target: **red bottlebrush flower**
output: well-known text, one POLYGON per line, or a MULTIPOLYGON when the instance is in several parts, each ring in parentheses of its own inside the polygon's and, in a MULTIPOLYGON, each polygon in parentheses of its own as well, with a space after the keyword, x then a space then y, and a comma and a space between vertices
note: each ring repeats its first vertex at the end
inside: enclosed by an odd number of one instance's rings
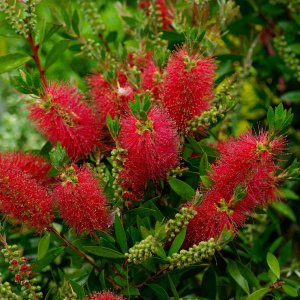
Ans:
MULTIPOLYGON (((280 137, 272 140, 266 132, 261 132, 258 136, 254 136, 249 132, 237 138, 233 138, 219 145, 220 157, 212 167, 212 170, 209 175, 214 182, 214 186, 222 191, 229 197, 233 194, 234 190, 238 184, 246 184, 256 177, 264 175, 266 179, 272 175, 278 168, 275 163, 276 159, 274 155, 281 154, 285 147, 285 143, 284 139, 280 137)), ((258 197, 256 201, 258 205, 260 197, 258 197)), ((265 203, 265 200, 261 200, 260 202, 265 203)), ((254 207, 257 204, 253 204, 254 207)))
POLYGON ((202 241, 210 240, 208 239, 212 238, 218 238, 221 234, 224 229, 231 229, 235 231, 244 223, 248 216, 245 213, 240 207, 230 207, 227 203, 228 199, 225 199, 223 194, 218 190, 212 188, 204 197, 203 201, 199 206, 193 207, 197 214, 194 218, 190 220, 187 229, 187 233, 185 242, 185 246, 189 247, 202 241))
POLYGON ((159 80, 160 72, 156 67, 154 63, 153 58, 151 53, 147 54, 146 62, 145 66, 141 68, 141 87, 144 91, 149 90, 153 93, 155 99, 159 99, 160 84, 159 80))
POLYGON ((109 113, 113 119, 118 114, 118 110, 117 105, 115 102, 116 95, 109 83, 101 74, 94 74, 87 77, 87 82, 90 90, 89 93, 96 107, 97 112, 100 116, 101 122, 105 122, 107 114, 109 113))
POLYGON ((115 116, 119 116, 129 111, 128 102, 133 100, 133 89, 130 85, 126 77, 121 71, 118 75, 118 79, 116 83, 111 84, 100 74, 94 74, 87 77, 87 82, 90 89, 89 93, 95 105, 97 112, 100 117, 101 122, 106 122, 106 117, 108 113, 109 113, 113 119, 115 116))
POLYGON ((196 55, 189 55, 187 49, 181 49, 173 54, 169 59, 165 72, 166 73, 162 87, 162 102, 172 118, 176 121, 178 128, 183 129, 186 127, 187 122, 191 120, 193 117, 201 115, 201 113, 209 108, 209 103, 212 98, 213 83, 215 66, 211 58, 201 58, 196 55))
POLYGON ((100 292, 95 292, 88 296, 83 299, 87 300, 123 300, 125 299, 121 296, 119 296, 109 291, 104 291, 100 292))
POLYGON ((101 135, 101 125, 97 120, 92 110, 86 103, 82 101, 82 97, 77 90, 65 84, 58 84, 54 83, 47 86, 45 90, 46 96, 42 99, 40 103, 36 103, 30 106, 30 119, 34 121, 41 132, 53 143, 60 142, 64 148, 65 147, 68 154, 72 159, 77 159, 86 155, 94 150, 97 145, 99 147, 101 135))
POLYGON ((27 223, 38 231, 41 232, 50 225, 53 219, 52 213, 52 207, 53 201, 51 196, 44 187, 35 180, 25 173, 21 171, 18 167, 14 167, 13 165, 2 162, 0 162, 0 211, 15 218, 21 222, 27 223))
MULTIPOLYGON (((165 0, 157 0, 155 1, 156 11, 158 11, 161 19, 162 24, 162 28, 166 30, 170 29, 170 26, 172 22, 173 15, 170 9, 168 9, 167 4, 166 6, 165 0)), ((149 15, 149 11, 150 5, 152 5, 153 0, 143 0, 139 2, 139 7, 146 10, 146 14, 149 15)))
POLYGON ((120 146, 126 150, 127 154, 125 158, 124 169, 119 173, 119 178, 124 189, 128 190, 129 194, 134 194, 141 195, 148 180, 156 182, 166 177, 167 172, 178 164, 179 160, 179 142, 176 130, 173 123, 169 118, 167 114, 157 108, 153 108, 149 113, 146 121, 141 121, 132 116, 129 116, 121 120, 120 146))
POLYGON ((17 152, 8 153, 0 154, 0 164, 3 163, 7 164, 8 167, 13 166, 18 167, 22 171, 36 180, 41 183, 44 184, 51 182, 52 178, 48 177, 47 175, 51 168, 51 164, 47 160, 40 156, 34 154, 28 153, 17 152))
POLYGON ((188 226, 186 245, 191 245, 210 238, 218 238, 224 229, 232 229, 235 231, 243 224, 256 207, 264 206, 269 202, 278 200, 277 184, 275 174, 278 168, 275 163, 276 159, 274 155, 282 153, 285 147, 285 141, 281 137, 273 139, 265 132, 261 132, 258 136, 254 136, 250 133, 245 134, 238 138, 233 138, 218 146, 221 154, 220 157, 213 166, 209 176, 214 182, 210 190, 205 193, 203 201, 199 206, 195 207, 197 214, 190 222, 188 226))
POLYGON ((76 230, 76 232, 81 233, 85 231, 91 234, 96 230, 105 230, 111 225, 111 216, 107 208, 107 200, 98 182, 94 176, 91 170, 86 167, 76 170, 72 167, 60 176, 64 181, 55 187, 54 191, 54 195, 58 202, 59 210, 61 216, 68 225, 76 230))

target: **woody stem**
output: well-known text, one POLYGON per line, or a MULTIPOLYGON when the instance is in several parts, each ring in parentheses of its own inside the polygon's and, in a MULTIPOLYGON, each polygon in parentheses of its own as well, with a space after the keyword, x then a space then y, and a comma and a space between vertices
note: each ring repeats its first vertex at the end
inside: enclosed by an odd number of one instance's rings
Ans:
POLYGON ((38 52, 39 48, 39 45, 35 44, 32 34, 33 33, 29 33, 28 37, 27 35, 27 40, 29 44, 32 51, 33 57, 33 58, 35 62, 36 63, 40 78, 44 86, 48 85, 47 84, 46 80, 45 73, 44 69, 42 67, 38 52))

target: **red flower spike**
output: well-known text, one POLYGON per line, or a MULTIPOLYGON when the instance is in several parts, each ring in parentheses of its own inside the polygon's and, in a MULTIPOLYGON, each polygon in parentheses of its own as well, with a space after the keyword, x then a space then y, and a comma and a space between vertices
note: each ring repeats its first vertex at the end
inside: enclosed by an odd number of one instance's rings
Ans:
POLYGON ((254 136, 250 133, 245 134, 238 138, 233 138, 218 146, 220 153, 220 157, 213 166, 209 176, 214 182, 210 190, 204 196, 203 202, 198 206, 194 208, 198 214, 189 222, 185 246, 189 246, 211 238, 218 238, 224 229, 232 229, 236 232, 243 224, 256 207, 262 207, 272 201, 276 201, 278 197, 277 185, 275 173, 278 168, 275 163, 276 159, 275 154, 282 154, 285 147, 285 142, 282 137, 271 139, 269 135, 265 132, 261 132, 258 136, 254 136))
POLYGON ((94 103, 97 113, 100 117, 100 121, 105 123, 107 114, 110 114, 112 118, 119 116, 124 113, 129 111, 128 101, 133 100, 133 89, 128 82, 127 78, 121 71, 118 75, 118 81, 111 85, 101 74, 94 74, 87 77, 87 82, 90 89, 89 93, 94 103))
MULTIPOLYGON (((271 140, 266 132, 262 132, 257 136, 255 136, 249 132, 237 138, 233 138, 219 145, 220 157, 212 167, 212 170, 209 175, 214 182, 214 187, 222 191, 226 196, 230 198, 234 191, 237 185, 241 183, 246 184, 253 179, 261 177, 264 175, 267 181, 271 180, 271 182, 275 180, 269 178, 278 168, 275 163, 276 159, 274 155, 282 153, 285 148, 285 140, 281 137, 271 140)), ((261 202, 263 206, 266 200, 258 200, 252 205, 255 206, 261 202)), ((258 183, 256 179, 256 184, 258 183)))
POLYGON ((100 74, 94 74, 87 77, 87 81, 89 88, 89 93, 95 105, 98 114, 99 114, 101 122, 106 122, 106 118, 107 114, 110 114, 112 118, 113 118, 119 114, 118 107, 117 103, 115 102, 116 94, 114 90, 111 87, 108 81, 100 74))
POLYGON ((59 211, 61 216, 68 225, 73 228, 79 233, 87 232, 91 234, 96 230, 106 230, 111 224, 112 219, 106 207, 107 201, 105 196, 98 182, 93 175, 91 170, 86 167, 83 167, 78 170, 68 170, 66 176, 60 176, 65 179, 61 184, 57 185, 54 190, 54 195, 58 201, 59 211))
POLYGON ((141 87, 144 91, 149 90, 153 93, 155 99, 159 99, 160 83, 157 77, 160 76, 160 72, 156 67, 154 63, 153 58, 151 53, 148 53, 146 57, 146 61, 145 65, 141 68, 141 87))
POLYGON ((48 177, 47 175, 51 168, 51 164, 45 159, 41 156, 29 153, 15 152, 11 152, 13 153, 8 153, 0 154, 0 164, 3 163, 7 164, 8 168, 10 166, 18 167, 22 171, 34 179, 43 184, 46 184, 52 181, 52 178, 48 177))
POLYGON ((74 159, 78 159, 93 151, 100 144, 101 132, 101 126, 92 110, 82 98, 78 91, 66 84, 60 84, 54 83, 48 85, 45 89, 46 97, 39 102, 29 106, 30 112, 29 118, 35 122, 38 128, 47 138, 50 142, 55 143, 60 142, 67 152, 70 157, 74 159))
POLYGON ((215 66, 211 58, 201 58, 196 55, 189 55, 187 49, 181 49, 174 53, 173 53, 169 59, 165 72, 166 73, 164 81, 162 85, 162 103, 176 123, 179 129, 184 129, 189 121, 196 116, 200 116, 202 112, 209 108, 209 103, 212 99, 213 95, 213 83, 215 66))
POLYGON ((0 165, 0 211, 17 219, 21 222, 27 223, 40 232, 41 232, 50 225, 53 219, 52 210, 52 206, 53 202, 52 197, 48 192, 45 187, 40 184, 18 168, 1 162, 0 165))
MULTIPOLYGON (((178 164, 179 160, 179 142, 176 130, 173 123, 169 118, 167 114, 157 108, 153 108, 149 113, 146 121, 141 121, 132 116, 129 116, 121 120, 120 146, 127 151, 126 159, 124 164, 124 168, 119 175, 119 179, 123 188, 128 191, 123 194, 132 198, 141 196, 148 180, 155 182, 166 178, 167 172, 178 164)), ((136 199, 127 199, 130 200, 138 200, 136 199)))
POLYGON ((104 291, 100 292, 95 292, 88 296, 83 299, 85 300, 123 300, 125 299, 121 296, 119 296, 109 291, 104 291))

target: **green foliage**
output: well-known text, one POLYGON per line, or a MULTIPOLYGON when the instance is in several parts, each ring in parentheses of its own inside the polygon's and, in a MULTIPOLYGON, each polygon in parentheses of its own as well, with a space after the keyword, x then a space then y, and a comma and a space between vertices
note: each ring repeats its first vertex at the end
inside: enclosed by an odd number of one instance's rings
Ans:
MULTIPOLYGON (((103 74, 110 84, 118 82, 118 72, 125 72, 134 87, 138 86, 141 74, 130 65, 125 71, 121 66, 131 52, 134 56, 141 52, 152 51, 155 65, 161 72, 166 65, 171 52, 185 45, 199 55, 216 57, 215 99, 210 109, 189 122, 187 132, 196 133, 181 140, 183 155, 179 172, 172 170, 165 181, 159 182, 155 188, 149 183, 143 202, 125 202, 115 189, 119 183, 116 178, 124 163, 124 150, 117 147, 110 156, 94 152, 86 159, 92 169, 98 170, 103 163, 106 179, 104 189, 110 199, 114 217, 108 232, 98 231, 95 236, 77 235, 64 224, 56 210, 53 226, 57 232, 50 229, 41 236, 34 235, 26 226, 3 224, 7 244, 19 244, 26 255, 32 259, 33 272, 39 272, 38 279, 45 299, 82 299, 93 291, 112 289, 130 299, 222 299, 253 300, 272 298, 282 300, 299 297, 300 286, 299 235, 299 162, 300 153, 299 92, 299 50, 300 10, 298 1, 277 0, 225 1, 168 1, 168 9, 172 10, 172 25, 166 29, 161 29, 161 18, 153 6, 146 15, 137 5, 137 1, 72 1, 44 0, 40 1, 20 1, 13 7, 13 1, 0 3, 0 150, 34 150, 51 161, 52 168, 48 175, 54 177, 66 171, 70 161, 62 145, 46 143, 27 119, 26 106, 43 95, 43 81, 72 81, 85 94, 87 88, 84 78, 95 71, 103 74), (218 154, 217 149, 222 141, 245 132, 256 123, 260 123, 258 131, 266 125, 274 136, 281 135, 289 139, 290 147, 278 160, 278 183, 282 200, 272 204, 268 210, 258 210, 238 233, 225 231, 208 250, 205 243, 184 251, 187 226, 196 213, 183 204, 202 201, 201 191, 207 191, 213 184, 208 175, 218 154), (137 263, 129 259, 128 253, 134 253, 137 263), (40 69, 36 57, 40 59, 40 69)), ((150 92, 142 93, 134 88, 134 100, 129 102, 130 113, 141 122, 141 130, 149 129, 148 114, 155 100, 150 92)), ((8 264, 1 255, 0 264, 0 299, 13 299, 18 291, 12 274, 7 271, 8 264)), ((106 125, 117 144, 121 127, 119 118, 107 114, 106 125)), ((233 199, 238 202, 246 196, 244 186, 237 185, 233 199)), ((158 84, 165 74, 159 74, 158 84)))

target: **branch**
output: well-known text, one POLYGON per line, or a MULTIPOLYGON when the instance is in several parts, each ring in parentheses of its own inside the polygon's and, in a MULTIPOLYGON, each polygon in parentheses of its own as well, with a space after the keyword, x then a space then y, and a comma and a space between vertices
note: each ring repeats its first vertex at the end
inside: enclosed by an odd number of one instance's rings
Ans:
MULTIPOLYGON (((103 269, 95 263, 93 259, 85 253, 70 242, 60 233, 53 227, 49 227, 48 230, 49 231, 53 232, 55 235, 63 241, 65 245, 69 247, 79 255, 86 261, 93 266, 93 267, 97 272, 101 273, 103 269)), ((114 282, 110 277, 106 276, 105 275, 105 279, 117 290, 119 290, 122 288, 114 282)))
POLYGON ((39 72, 40 78, 44 86, 47 86, 47 80, 46 82, 45 72, 41 65, 41 63, 38 52, 39 48, 39 45, 36 45, 33 38, 32 33, 29 33, 28 37, 27 35, 27 40, 29 44, 32 51, 33 57, 34 60, 37 66, 39 72))

